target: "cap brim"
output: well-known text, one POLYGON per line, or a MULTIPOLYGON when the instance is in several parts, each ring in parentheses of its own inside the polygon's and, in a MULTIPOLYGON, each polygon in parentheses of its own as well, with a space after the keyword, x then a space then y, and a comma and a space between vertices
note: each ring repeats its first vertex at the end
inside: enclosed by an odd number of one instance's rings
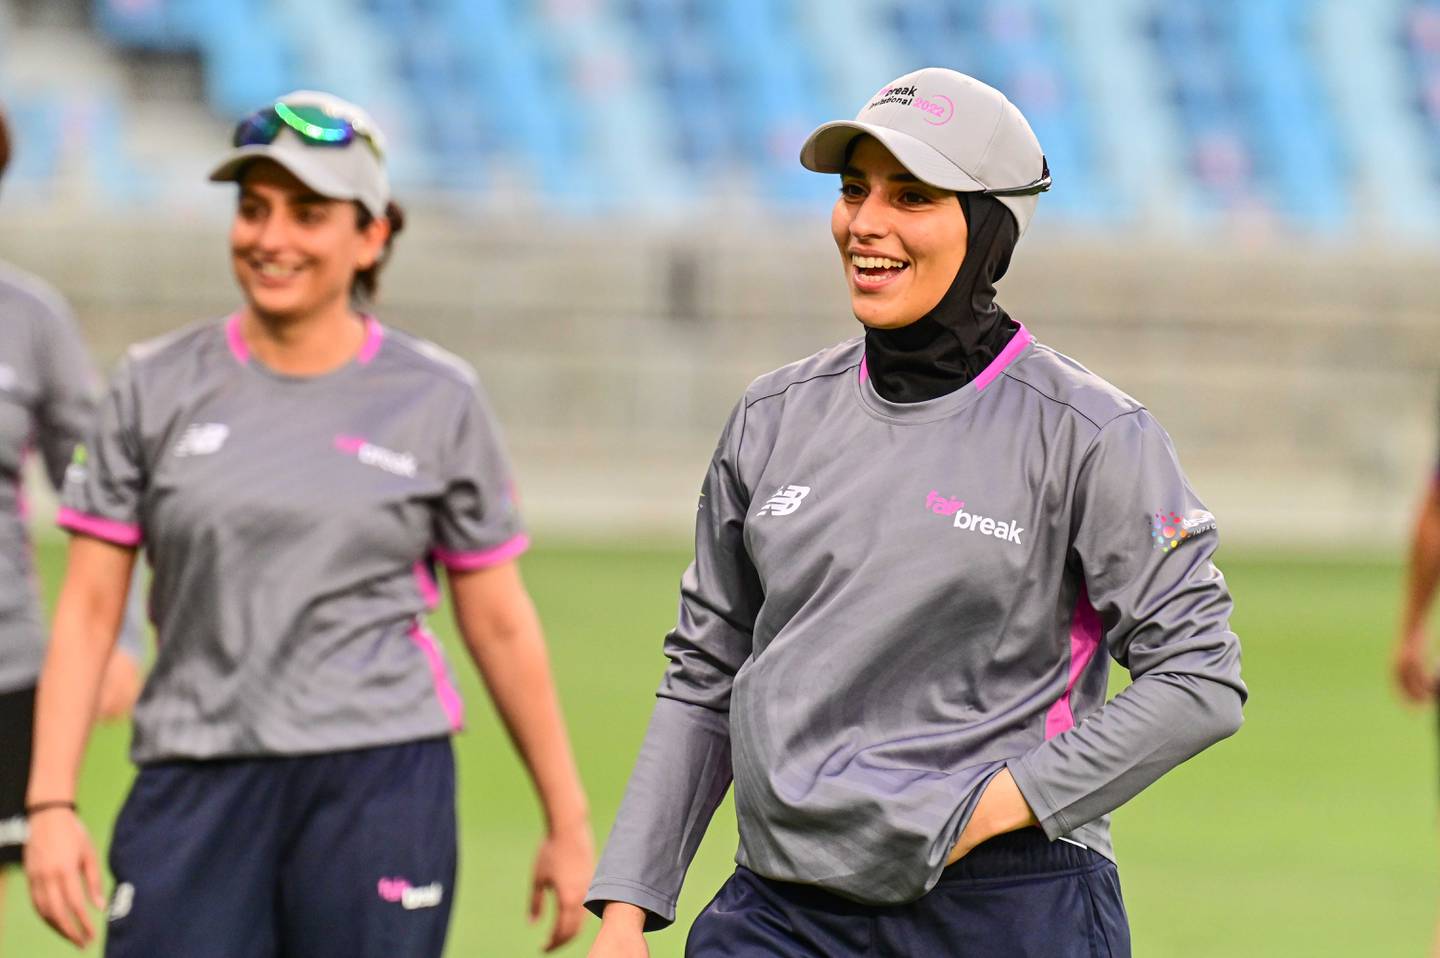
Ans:
POLYGON ((321 162, 308 163, 303 155, 297 155, 292 151, 278 151, 271 145, 250 145, 234 149, 209 174, 209 180, 215 182, 239 181, 245 168, 252 162, 263 159, 272 161, 286 170, 319 195, 330 199, 351 200, 360 198, 355 190, 346 184, 321 162))
POLYGON ((826 173, 839 173, 843 171, 847 150, 854 139, 867 133, 885 146, 906 169, 923 182, 939 188, 963 192, 983 191, 987 187, 953 163, 937 150, 916 137, 887 127, 853 121, 836 121, 821 125, 813 131, 802 147, 800 155, 801 164, 812 171, 826 173))

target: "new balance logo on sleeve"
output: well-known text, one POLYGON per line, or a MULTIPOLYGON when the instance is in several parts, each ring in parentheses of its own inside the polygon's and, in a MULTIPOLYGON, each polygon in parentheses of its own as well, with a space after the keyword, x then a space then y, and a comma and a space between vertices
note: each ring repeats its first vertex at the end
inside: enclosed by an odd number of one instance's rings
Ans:
POLYGON ((757 513, 757 517, 766 515, 781 516, 789 515, 798 509, 802 501, 811 491, 811 487, 796 485, 786 485, 779 488, 762 507, 757 513))
POLYGON ((194 423, 188 426, 173 450, 174 457, 178 458, 209 455, 219 451, 228 437, 230 431, 227 425, 219 423, 194 423))
POLYGON ((958 498, 949 498, 941 495, 932 489, 926 497, 926 509, 938 515, 954 515, 953 524, 954 528, 975 532, 1018 545, 1023 545, 1021 535, 1025 530, 1019 526, 1017 520, 996 520, 965 511, 965 502, 958 498))

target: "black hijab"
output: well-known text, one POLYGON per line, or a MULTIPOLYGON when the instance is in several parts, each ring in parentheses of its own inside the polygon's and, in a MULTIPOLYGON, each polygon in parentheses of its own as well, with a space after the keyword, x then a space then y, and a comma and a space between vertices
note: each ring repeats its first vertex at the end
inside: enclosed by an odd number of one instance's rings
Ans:
POLYGON ((896 329, 866 329, 865 349, 868 374, 878 395, 891 402, 910 403, 936 398, 965 386, 993 361, 1020 327, 995 301, 995 284, 1006 272, 1019 235, 1015 218, 997 198, 982 193, 957 193, 968 225, 967 252, 952 283, 937 305, 917 321, 896 329))

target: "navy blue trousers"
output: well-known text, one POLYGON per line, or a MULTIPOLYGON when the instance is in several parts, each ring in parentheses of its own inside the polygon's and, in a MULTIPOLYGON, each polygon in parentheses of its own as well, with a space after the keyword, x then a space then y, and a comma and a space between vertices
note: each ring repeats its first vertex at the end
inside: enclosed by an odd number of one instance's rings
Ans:
POLYGON ((919 900, 901 905, 873 906, 856 903, 811 886, 775 882, 740 867, 692 925, 686 945, 687 958, 973 958, 1131 958, 1129 931, 1115 865, 1095 852, 1063 842, 1051 843, 1034 828, 993 838, 944 871, 937 885, 919 900))
POLYGON ((391 746, 299 757, 164 763, 142 767, 116 823, 109 861, 116 882, 108 915, 106 958, 440 958, 445 939, 456 871, 455 769, 449 739, 436 739, 391 746))

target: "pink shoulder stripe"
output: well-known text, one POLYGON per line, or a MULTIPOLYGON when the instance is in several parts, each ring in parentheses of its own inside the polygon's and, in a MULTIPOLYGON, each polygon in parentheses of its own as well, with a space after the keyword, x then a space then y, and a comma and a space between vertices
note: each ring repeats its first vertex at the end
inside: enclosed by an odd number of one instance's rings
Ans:
POLYGON ((379 352, 384 338, 384 326, 373 316, 367 314, 364 318, 366 333, 366 338, 356 359, 362 366, 371 362, 379 352))
POLYGON ((140 544, 142 540, 142 531, 139 525, 126 523, 87 514, 62 507, 57 514, 57 524, 62 528, 119 545, 132 547, 140 544))
POLYGON ((975 379, 977 391, 983 390, 1001 374, 1005 368, 1017 358, 1036 338, 1021 324, 1007 345, 975 379))
POLYGON ((432 550, 435 557, 449 569, 459 571, 473 570, 492 566, 516 558, 528 549, 530 542, 528 535, 521 533, 501 545, 486 550, 470 552, 456 552, 437 547, 432 550))
POLYGON ((225 325, 225 335, 228 346, 235 359, 242 365, 248 364, 250 356, 248 347, 245 342, 241 330, 241 313, 235 312, 227 319, 225 325))

